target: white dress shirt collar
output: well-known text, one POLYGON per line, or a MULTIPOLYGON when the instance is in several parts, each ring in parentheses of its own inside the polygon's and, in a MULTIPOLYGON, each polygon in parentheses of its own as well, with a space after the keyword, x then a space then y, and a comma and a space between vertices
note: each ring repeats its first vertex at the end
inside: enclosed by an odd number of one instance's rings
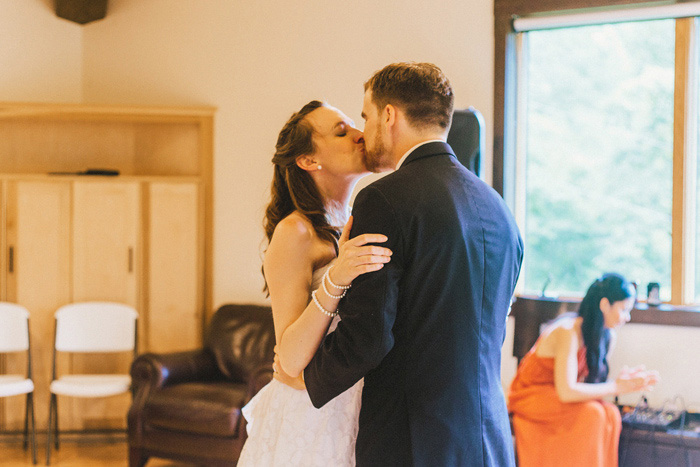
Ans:
POLYGON ((423 145, 429 143, 436 142, 440 142, 444 143, 446 141, 438 139, 432 139, 434 140, 429 140, 419 143, 411 148, 406 152, 404 154, 400 159, 397 164, 395 170, 398 170, 406 159, 414 150, 423 145))

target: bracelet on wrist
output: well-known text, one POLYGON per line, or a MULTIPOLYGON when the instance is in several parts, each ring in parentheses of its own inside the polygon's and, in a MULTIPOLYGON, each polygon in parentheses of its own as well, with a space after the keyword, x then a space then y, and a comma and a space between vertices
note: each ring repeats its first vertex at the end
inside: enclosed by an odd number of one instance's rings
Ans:
POLYGON ((317 290, 314 290, 311 295, 315 305, 322 313, 332 318, 338 315, 338 311, 337 310, 332 312, 329 311, 324 308, 321 304, 316 296, 317 290))
POLYGON ((326 285, 325 277, 324 275, 324 280, 322 280, 322 287, 325 294, 329 297, 333 299, 341 299, 346 295, 347 291, 347 289, 343 290, 344 291, 340 294, 336 295, 330 293, 326 285))
POLYGON ((346 290, 352 287, 351 286, 351 285, 344 286, 335 284, 331 279, 330 276, 330 271, 332 267, 328 269, 327 269, 325 273, 324 274, 324 279, 327 279, 329 284, 334 288, 342 290, 346 290))

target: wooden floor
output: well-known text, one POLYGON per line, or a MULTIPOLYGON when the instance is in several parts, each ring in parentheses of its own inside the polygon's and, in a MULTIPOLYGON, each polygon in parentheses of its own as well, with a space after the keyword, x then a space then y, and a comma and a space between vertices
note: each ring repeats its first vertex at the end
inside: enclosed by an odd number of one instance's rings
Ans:
MULTIPOLYGON (((60 449, 51 452, 51 467, 128 467, 128 449, 126 441, 112 441, 108 442, 87 440, 83 441, 67 440, 61 442, 60 449)), ((21 441, 8 441, 2 440, 0 444, 0 467, 32 467, 31 445, 27 451, 23 450, 21 441)), ((146 467, 196 467, 192 464, 178 463, 161 459, 153 458, 147 462, 146 467)), ((37 450, 37 465, 42 466, 46 463, 46 438, 39 436, 37 450)))

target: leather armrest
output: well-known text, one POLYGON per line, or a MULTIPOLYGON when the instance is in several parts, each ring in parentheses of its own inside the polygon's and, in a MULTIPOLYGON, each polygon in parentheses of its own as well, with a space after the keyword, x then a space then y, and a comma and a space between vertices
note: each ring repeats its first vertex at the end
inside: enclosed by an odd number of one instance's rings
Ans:
POLYGON ((152 391, 159 389, 165 386, 190 381, 206 381, 219 380, 223 378, 217 366, 213 354, 203 349, 182 352, 158 354, 148 353, 138 356, 131 365, 132 390, 133 400, 127 416, 129 443, 133 446, 140 446, 143 441, 143 409, 152 391))
POLYGON ((132 364, 131 369, 132 385, 137 393, 141 387, 148 386, 152 389, 190 381, 198 381, 217 380, 223 378, 211 353, 203 349, 182 352, 158 354, 152 353, 143 354, 137 357, 132 364))

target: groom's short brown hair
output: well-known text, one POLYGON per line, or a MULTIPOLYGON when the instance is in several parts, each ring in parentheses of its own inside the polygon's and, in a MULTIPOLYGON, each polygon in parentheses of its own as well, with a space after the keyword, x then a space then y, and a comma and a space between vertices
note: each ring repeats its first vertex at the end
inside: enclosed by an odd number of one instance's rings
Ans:
POLYGON ((438 126, 446 130, 451 124, 454 99, 452 88, 448 79, 436 65, 429 63, 400 62, 388 65, 374 74, 365 84, 364 89, 372 91, 372 102, 380 109, 389 104, 398 106, 404 110, 410 123, 417 127, 431 127, 438 126))

